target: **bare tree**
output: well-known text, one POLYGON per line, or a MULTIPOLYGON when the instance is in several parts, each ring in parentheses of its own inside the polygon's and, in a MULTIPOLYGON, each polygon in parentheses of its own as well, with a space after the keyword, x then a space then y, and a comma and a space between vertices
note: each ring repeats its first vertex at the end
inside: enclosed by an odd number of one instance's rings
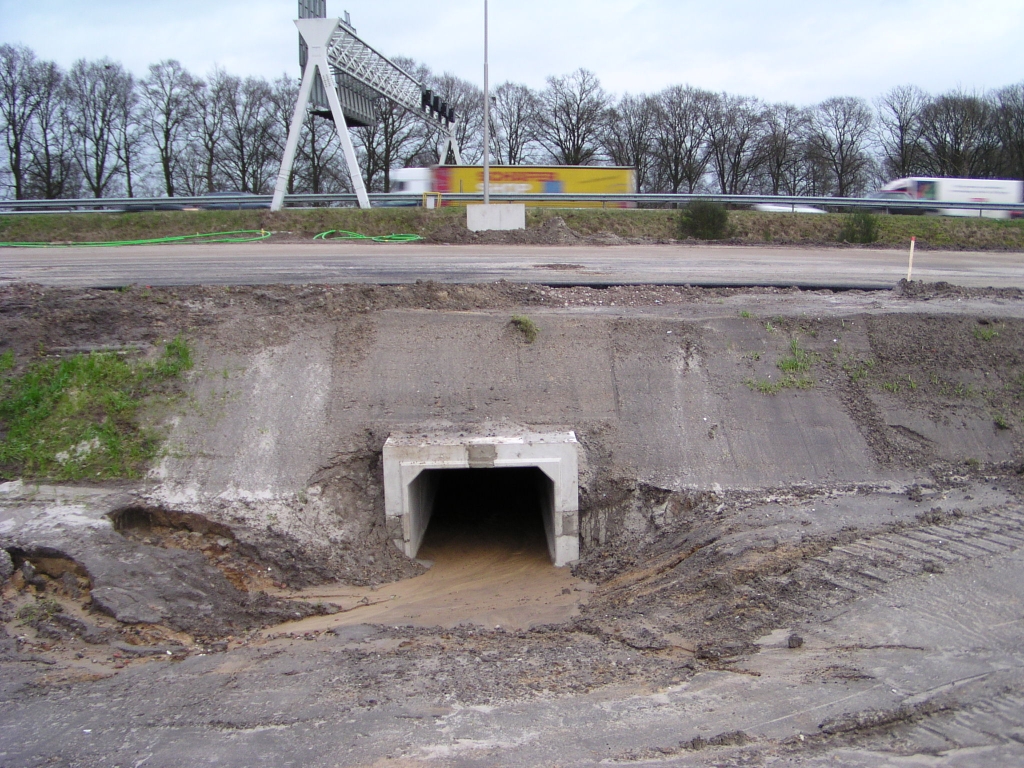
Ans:
POLYGON ((369 191, 390 191, 390 171, 396 167, 404 167, 418 157, 429 156, 431 143, 421 119, 402 108, 389 103, 379 102, 377 109, 377 120, 375 124, 354 129, 359 139, 364 178, 369 191))
MULTIPOLYGON (((418 115, 381 99, 377 105, 377 120, 373 125, 356 128, 355 132, 359 145, 359 153, 365 182, 369 191, 390 191, 390 173, 392 168, 406 166, 416 158, 430 158, 431 139, 423 121, 418 115)), ((411 59, 396 57, 392 61, 421 82, 430 78, 429 69, 419 66, 411 59)))
POLYGON ((709 127, 706 117, 710 104, 716 97, 709 92, 687 86, 670 86, 656 96, 657 104, 654 146, 655 158, 655 172, 658 188, 675 194, 680 192, 693 193, 702 185, 708 166, 710 157, 707 140, 709 127))
POLYGON ((146 128, 157 154, 166 194, 172 197, 176 194, 176 185, 185 157, 184 151, 194 119, 193 111, 200 82, 194 77, 176 60, 166 60, 149 67, 149 74, 141 84, 141 91, 146 128))
POLYGON ((187 160, 182 169, 183 182, 189 194, 211 193, 217 190, 221 182, 219 163, 225 131, 224 113, 226 104, 229 76, 223 69, 215 68, 204 81, 200 80, 188 100, 194 122, 192 139, 189 143, 186 152, 187 160))
POLYGON ((806 111, 788 103, 770 105, 764 112, 764 127, 759 148, 764 191, 770 194, 798 195, 802 193, 803 183, 802 177, 808 119, 806 111))
POLYGON ((638 192, 646 192, 650 190, 655 148, 655 134, 658 115, 658 104, 655 98, 645 95, 633 96, 626 94, 608 112, 602 137, 602 144, 605 154, 614 165, 634 167, 638 192))
POLYGON ((68 96, 64 72, 54 62, 43 62, 37 67, 35 85, 38 90, 39 106, 35 114, 29 143, 30 155, 27 168, 28 180, 27 195, 34 198, 54 199, 77 195, 81 177, 76 172, 73 143, 68 112, 68 96))
POLYGON ((229 184, 242 192, 268 193, 274 171, 273 160, 277 156, 275 131, 277 124, 274 118, 270 85, 262 78, 240 78, 227 75, 223 80, 223 127, 222 150, 219 157, 219 166, 229 184))
POLYGON ((922 112, 922 135, 926 168, 929 173, 937 176, 986 178, 994 174, 996 167, 996 133, 991 104, 981 96, 957 90, 933 99, 922 112))
POLYGON ((547 86, 539 95, 539 107, 536 131, 539 141, 555 163, 569 165, 588 165, 594 161, 600 148, 600 137, 609 99, 595 74, 582 68, 566 76, 547 78, 547 86))
POLYGON ((125 189, 128 197, 134 197, 134 181, 136 169, 136 162, 141 151, 145 136, 140 109, 140 96, 136 80, 132 74, 122 69, 122 75, 117 81, 114 105, 115 113, 115 152, 125 180, 125 189))
POLYGON ((16 199, 23 199, 25 192, 25 172, 27 144, 30 134, 32 120, 39 105, 39 97, 36 80, 38 66, 34 52, 24 46, 14 46, 5 44, 0 47, 0 118, 4 134, 8 165, 11 174, 16 199))
POLYGON ((316 194, 332 191, 351 191, 352 187, 348 178, 341 168, 341 151, 333 121, 316 115, 309 110, 304 120, 303 130, 297 150, 296 177, 295 185, 299 190, 316 194))
POLYGON ((537 95, 526 85, 508 82, 501 84, 494 90, 490 112, 492 126, 491 135, 495 159, 498 164, 511 165, 522 165, 532 158, 532 149, 536 143, 534 135, 538 106, 537 95))
MULTIPOLYGON (((454 134, 465 163, 472 164, 482 161, 482 125, 483 115, 482 102, 483 98, 482 89, 470 82, 449 73, 437 77, 429 74, 424 83, 450 107, 455 109, 457 116, 454 134)), ((436 129, 431 129, 426 139, 426 157, 414 159, 417 164, 422 160, 425 164, 444 163, 449 158, 440 158, 439 151, 444 140, 442 133, 436 129)))
POLYGON ((91 62, 81 59, 73 65, 68 76, 70 112, 76 148, 76 160, 90 191, 97 198, 106 196, 112 180, 122 171, 117 155, 117 148, 120 112, 118 103, 124 92, 124 83, 127 73, 122 66, 107 59, 91 62))
POLYGON ((906 85, 893 88, 875 101, 877 113, 876 136, 881 151, 882 171, 889 178, 902 178, 921 172, 924 159, 922 143, 922 116, 930 100, 927 94, 915 86, 906 85))
POLYGON ((868 151, 868 145, 873 125, 873 116, 869 106, 863 99, 852 97, 833 97, 822 102, 811 112, 808 141, 812 162, 818 161, 830 174, 836 196, 847 197, 863 192, 872 174, 872 158, 868 151))
MULTIPOLYGON (((269 98, 271 118, 275 125, 273 133, 275 141, 275 153, 278 158, 283 155, 300 86, 300 80, 283 73, 272 85, 269 98)), ((285 190, 290 194, 296 192, 296 178, 304 175, 304 163, 308 155, 297 150, 285 190)), ((300 136, 300 143, 309 137, 304 131, 300 136)), ((312 116, 307 111, 307 117, 312 116)))
POLYGON ((704 110, 708 133, 711 167, 721 192, 725 194, 744 194, 752 183, 761 158, 758 149, 764 124, 763 108, 760 102, 754 98, 719 94, 706 102, 704 110))
POLYGON ((994 96, 996 114, 995 119, 996 130, 1000 145, 1001 152, 1000 173, 1011 178, 1024 179, 1024 82, 1005 87, 996 92, 994 96))

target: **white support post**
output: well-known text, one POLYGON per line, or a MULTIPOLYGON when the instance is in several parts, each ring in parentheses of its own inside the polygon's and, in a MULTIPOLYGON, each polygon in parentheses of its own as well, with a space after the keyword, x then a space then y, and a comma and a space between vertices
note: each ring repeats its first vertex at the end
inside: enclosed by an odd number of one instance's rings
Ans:
POLYGON ((370 204, 335 86, 331 79, 330 68, 327 57, 327 46, 339 24, 340 19, 302 19, 294 21, 308 48, 308 58, 286 145, 271 207, 273 211, 281 210, 296 151, 301 129, 314 78, 319 71, 343 148, 353 185, 361 208, 370 208, 370 204))
POLYGON ((455 136, 455 129, 458 123, 453 123, 448 126, 448 131, 441 149, 439 153, 440 164, 446 165, 449 152, 454 155, 456 165, 462 165, 463 163, 459 145, 455 136))
POLYGON ((292 120, 290 124, 288 136, 271 206, 271 211, 280 211, 283 206, 284 197, 292 169, 302 125, 309 99, 316 67, 311 64, 307 64, 302 80, 292 120))
POLYGON ((318 65, 336 126, 346 159, 352 183, 356 193, 360 208, 368 210, 371 206, 358 163, 354 148, 334 84, 331 80, 329 66, 324 55, 322 69, 318 65))

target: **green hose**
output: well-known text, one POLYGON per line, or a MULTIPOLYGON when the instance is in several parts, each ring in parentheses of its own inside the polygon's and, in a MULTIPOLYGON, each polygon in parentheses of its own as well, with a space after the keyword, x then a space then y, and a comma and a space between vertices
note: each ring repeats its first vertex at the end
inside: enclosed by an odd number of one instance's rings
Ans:
POLYGON ((0 242, 0 247, 43 248, 101 247, 118 247, 140 245, 148 245, 195 242, 202 243, 242 243, 260 241, 269 238, 273 232, 265 230, 240 230, 234 231, 175 236, 147 239, 100 242, 60 243, 32 242, 0 242))
POLYGON ((382 236, 368 236, 358 233, 342 230, 329 230, 318 234, 312 239, 329 240, 370 240, 374 242, 386 243, 393 242, 412 242, 424 239, 420 236, 415 234, 393 234, 382 236))

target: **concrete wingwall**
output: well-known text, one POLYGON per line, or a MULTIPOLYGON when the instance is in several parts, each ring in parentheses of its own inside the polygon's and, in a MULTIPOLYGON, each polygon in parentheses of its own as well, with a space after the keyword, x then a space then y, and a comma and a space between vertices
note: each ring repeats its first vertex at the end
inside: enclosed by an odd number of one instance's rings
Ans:
MULTIPOLYGON (((165 504, 194 509, 233 522, 270 527, 318 547, 347 546, 371 532, 385 539, 381 449, 390 433, 422 430, 484 433, 508 424, 543 431, 572 430, 580 440, 580 521, 582 550, 641 522, 616 519, 626 513, 611 501, 616 487, 641 484, 674 491, 777 487, 798 483, 829 485, 893 480, 905 475, 880 463, 865 422, 850 405, 848 388, 817 371, 814 387, 763 394, 747 384, 752 379, 781 375, 775 364, 798 333, 738 317, 734 311, 692 319, 638 313, 631 316, 551 310, 531 312, 540 332, 531 344, 510 321, 511 313, 389 310, 338 320, 293 325, 242 351, 214 336, 197 338, 200 369, 194 381, 191 404, 173 425, 167 455, 153 474, 153 497, 165 504)), ((871 355, 865 322, 843 321, 841 339, 804 336, 802 344, 823 354, 835 346, 851 359, 871 355)), ((989 443, 995 459, 1013 455, 1013 444, 989 443)), ((883 407, 870 406, 876 422, 892 421, 883 407)))

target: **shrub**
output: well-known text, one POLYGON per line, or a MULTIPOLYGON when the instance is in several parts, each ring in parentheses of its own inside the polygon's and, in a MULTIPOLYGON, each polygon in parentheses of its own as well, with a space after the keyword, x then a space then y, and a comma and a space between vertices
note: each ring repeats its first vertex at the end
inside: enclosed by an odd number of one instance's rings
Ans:
POLYGON ((727 236, 728 226, 728 212, 722 204, 706 201, 695 201, 688 204, 682 211, 680 218, 680 232, 683 237, 691 237, 701 240, 721 240, 727 236))
POLYGON ((866 244, 877 242, 878 237, 878 226, 876 217, 865 211, 858 211, 844 217, 844 221, 840 230, 838 237, 839 242, 866 244))
POLYGON ((511 323, 522 335, 527 344, 533 343, 536 340, 539 330, 536 324, 530 318, 523 316, 517 315, 512 317, 511 323))

